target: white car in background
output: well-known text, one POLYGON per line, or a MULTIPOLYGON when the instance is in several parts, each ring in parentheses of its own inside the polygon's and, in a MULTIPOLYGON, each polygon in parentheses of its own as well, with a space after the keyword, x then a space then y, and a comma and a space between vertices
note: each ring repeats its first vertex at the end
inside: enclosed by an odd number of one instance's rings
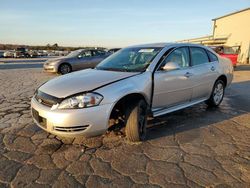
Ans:
POLYGON ((15 51, 13 50, 8 50, 10 51, 5 51, 3 55, 3 57, 8 58, 14 58, 15 51))

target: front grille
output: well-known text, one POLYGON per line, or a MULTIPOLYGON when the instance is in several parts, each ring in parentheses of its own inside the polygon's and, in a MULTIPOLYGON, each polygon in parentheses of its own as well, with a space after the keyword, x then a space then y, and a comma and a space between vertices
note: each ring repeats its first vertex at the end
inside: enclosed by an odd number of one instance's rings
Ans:
POLYGON ((32 109, 32 115, 35 120, 39 123, 39 125, 46 129, 47 127, 47 122, 46 118, 44 118, 40 116, 38 111, 36 111, 33 107, 32 109))
POLYGON ((62 99, 49 95, 38 90, 39 91, 36 91, 35 95, 35 99, 40 103, 46 106, 51 107, 56 104, 60 103, 62 100, 62 99))
POLYGON ((82 131, 86 129, 88 129, 86 128, 90 125, 84 125, 82 126, 67 127, 62 127, 56 126, 55 125, 54 130, 64 132, 75 132, 82 131))

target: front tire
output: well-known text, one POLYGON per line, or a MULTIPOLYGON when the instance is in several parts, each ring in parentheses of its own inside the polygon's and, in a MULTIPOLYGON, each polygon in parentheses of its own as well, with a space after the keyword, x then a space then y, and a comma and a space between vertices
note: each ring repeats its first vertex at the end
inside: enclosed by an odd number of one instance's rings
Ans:
POLYGON ((144 100, 140 100, 140 101, 130 107, 127 111, 127 118, 125 131, 127 139, 130 141, 135 142, 142 141, 146 139, 146 134, 147 116, 147 105, 145 101, 144 100))
POLYGON ((206 102, 208 106, 214 107, 218 107, 222 101, 224 96, 225 87, 225 83, 221 80, 217 80, 214 85, 212 93, 210 97, 206 102))
POLYGON ((58 69, 58 73, 62 74, 62 75, 70 73, 72 70, 71 66, 69 65, 71 64, 65 63, 64 63, 60 65, 58 69))

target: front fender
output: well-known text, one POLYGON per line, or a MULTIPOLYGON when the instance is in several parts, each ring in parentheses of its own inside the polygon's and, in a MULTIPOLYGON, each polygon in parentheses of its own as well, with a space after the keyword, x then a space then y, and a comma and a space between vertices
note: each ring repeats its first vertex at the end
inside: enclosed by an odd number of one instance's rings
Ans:
POLYGON ((99 89, 95 90, 95 92, 99 93, 104 96, 104 97, 100 105, 105 104, 116 103, 122 98, 127 95, 136 93, 137 94, 141 94, 145 99, 148 104, 150 104, 150 99, 151 89, 152 85, 151 72, 144 72, 144 73, 131 77, 128 78, 103 87, 99 89))

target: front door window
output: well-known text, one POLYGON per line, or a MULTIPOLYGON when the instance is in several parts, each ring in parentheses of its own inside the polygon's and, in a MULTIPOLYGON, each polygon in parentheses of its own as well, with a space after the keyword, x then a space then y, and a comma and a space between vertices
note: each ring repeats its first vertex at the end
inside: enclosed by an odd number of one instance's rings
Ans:
POLYGON ((181 68, 185 68, 189 66, 189 51, 187 47, 181 47, 176 49, 162 61, 160 69, 162 69, 162 67, 164 67, 167 63, 172 62, 177 63, 181 68))

